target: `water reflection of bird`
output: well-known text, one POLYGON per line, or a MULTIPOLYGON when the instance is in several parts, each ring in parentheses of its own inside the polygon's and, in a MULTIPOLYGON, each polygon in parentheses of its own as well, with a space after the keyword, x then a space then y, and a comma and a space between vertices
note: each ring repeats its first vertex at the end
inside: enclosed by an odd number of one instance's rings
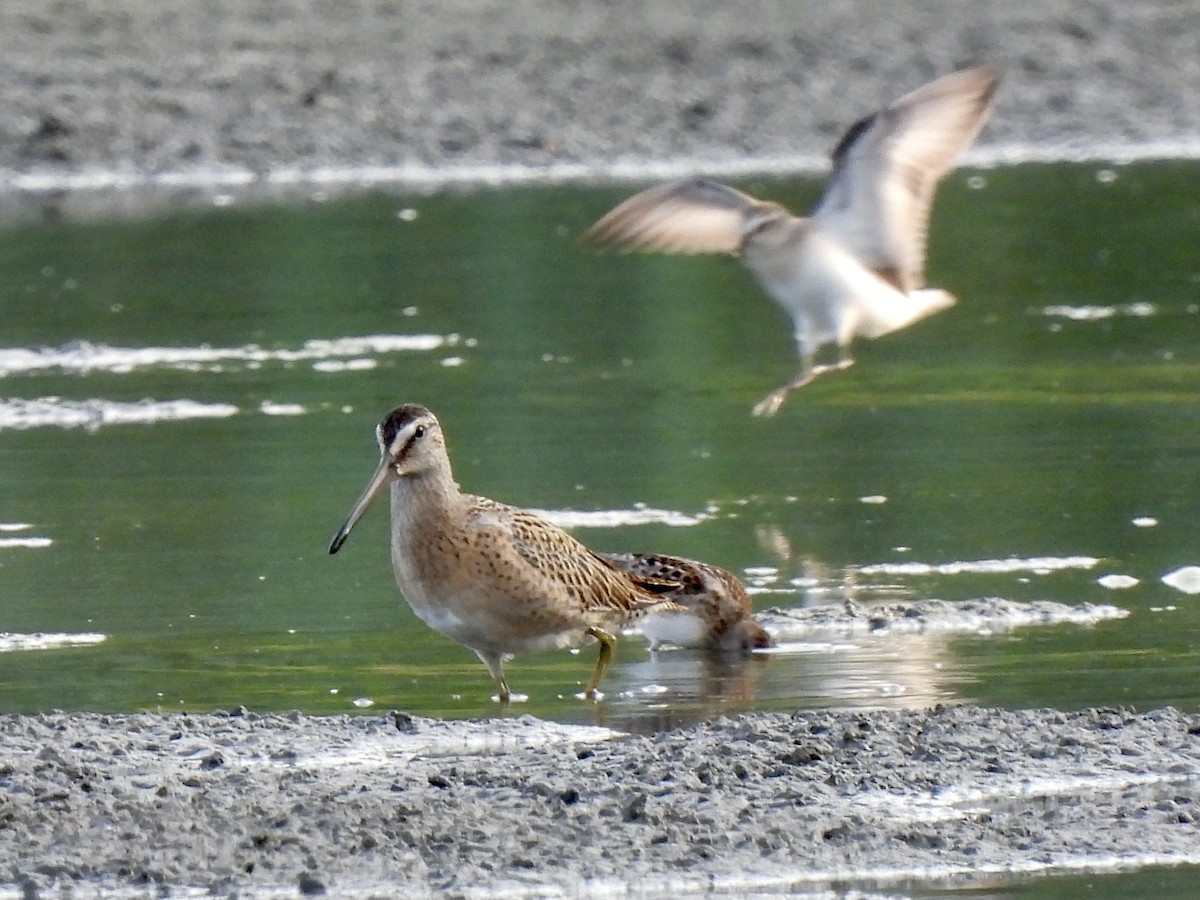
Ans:
POLYGON ((792 316, 801 364, 797 377, 768 395, 753 408, 756 415, 773 415, 791 391, 807 384, 818 375, 852 365, 849 346, 854 336, 874 338, 904 327, 956 302, 947 291, 923 288, 928 216, 937 184, 976 137, 988 117, 1000 76, 985 66, 947 75, 923 86, 851 126, 833 152, 833 174, 821 202, 809 219, 795 218, 777 203, 763 202, 727 186, 704 180, 683 181, 652 188, 621 203, 587 230, 584 239, 599 245, 674 253, 727 253, 740 256, 770 295, 792 316), (815 366, 816 350, 833 342, 839 347, 837 363, 815 366))
POLYGON ((605 558, 630 575, 634 580, 674 602, 677 606, 652 611, 640 622, 640 628, 650 641, 652 650, 663 644, 710 649, 715 651, 743 653, 772 646, 772 639, 753 617, 752 600, 741 581, 727 570, 701 562, 658 554, 604 554, 605 558))
POLYGON ((329 547, 335 554, 368 506, 389 486, 391 495, 391 554, 396 581, 412 609, 427 625, 475 651, 497 683, 499 700, 506 703, 512 696, 502 668, 505 659, 517 653, 574 646, 594 637, 601 649, 585 694, 593 698, 613 655, 616 629, 658 607, 672 608, 670 601, 634 583, 627 575, 562 530, 526 511, 462 492, 454 480, 441 426, 435 416, 423 406, 411 404, 395 408, 376 428, 382 460, 329 547))
POLYGON ((758 701, 769 698, 762 694, 763 687, 780 683, 793 684, 798 674, 792 671, 793 659, 783 669, 768 664, 769 657, 762 654, 714 653, 652 653, 623 667, 622 676, 626 684, 643 686, 641 691, 633 691, 640 702, 611 706, 604 711, 610 715, 603 724, 621 731, 652 734, 709 719, 718 714, 729 714, 751 709, 758 701))

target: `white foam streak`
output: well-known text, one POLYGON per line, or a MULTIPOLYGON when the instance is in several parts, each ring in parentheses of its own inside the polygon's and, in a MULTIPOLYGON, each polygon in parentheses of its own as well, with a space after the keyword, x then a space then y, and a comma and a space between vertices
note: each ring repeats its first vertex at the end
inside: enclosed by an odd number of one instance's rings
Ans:
MULTIPOLYGON (((622 733, 602 726, 576 725, 536 720, 501 727, 492 722, 475 722, 455 723, 453 727, 438 728, 413 734, 389 735, 386 740, 363 740, 352 746, 339 746, 326 751, 287 761, 287 765, 303 764, 315 767, 337 767, 356 766, 370 768, 395 766, 399 760, 415 758, 475 756, 492 756, 521 749, 562 744, 592 744, 621 737, 622 733)), ((272 762, 256 758, 245 762, 272 762)))
POLYGON ((982 806, 997 804, 1011 805, 1015 801, 1036 798, 1071 797, 1083 794, 1115 794, 1132 787, 1180 784, 1188 784, 1197 777, 1193 772, 1170 774, 1152 772, 1142 773, 1120 771, 1095 774, 1080 772, 1062 775, 992 777, 988 783, 942 787, 936 794, 882 795, 866 794, 855 800, 865 805, 874 804, 888 809, 894 821, 929 822, 966 818, 982 806))
POLYGON ((302 415, 306 412, 306 408, 302 404, 286 403, 279 403, 268 401, 263 401, 259 407, 260 412, 269 416, 297 416, 302 415))
POLYGON ((44 537, 0 537, 0 549, 20 548, 33 549, 42 549, 51 546, 53 543, 52 539, 44 537))
POLYGON ((99 633, 32 633, 28 634, 16 633, 0 633, 0 652, 44 650, 67 646, 81 646, 98 644, 107 640, 107 635, 99 633))
POLYGON ((674 527, 691 527, 711 518, 705 513, 691 515, 676 511, 652 508, 639 505, 632 509, 622 510, 556 510, 534 509, 529 511, 562 528, 609 528, 635 525, 658 524, 674 527))
POLYGON ((1102 622, 1127 618, 1129 611, 1113 605, 1087 603, 1071 605, 1050 601, 1017 602, 994 597, 963 601, 926 600, 863 605, 850 611, 843 605, 834 604, 797 608, 772 608, 757 615, 759 622, 778 642, 796 642, 831 636, 839 637, 893 634, 989 634, 1023 627, 1068 624, 1089 627, 1102 622))
POLYGON ((1200 593, 1200 567, 1189 565, 1180 568, 1162 576, 1161 581, 1168 586, 1187 594, 1191 595, 1200 593))
POLYGON ((1098 321, 1120 316, 1144 318, 1156 315, 1159 309, 1151 302, 1133 302, 1124 304, 1112 305, 1047 305, 1036 312, 1048 317, 1064 318, 1073 321, 1098 321))
POLYGON ((459 335, 408 334, 404 335, 383 334, 333 339, 312 339, 295 349, 283 348, 269 349, 253 344, 236 347, 148 347, 126 348, 81 341, 54 348, 0 348, 0 377, 57 369, 70 374, 85 374, 96 372, 128 373, 139 369, 155 367, 194 371, 226 371, 230 366, 250 367, 268 362, 294 363, 410 351, 428 351, 459 343, 459 335))
MULTIPOLYGON (((650 182, 702 175, 727 178, 826 174, 831 166, 827 155, 811 153, 770 156, 719 158, 687 157, 667 160, 630 157, 589 162, 563 162, 546 165, 495 164, 441 165, 410 164, 353 166, 281 167, 262 174, 240 166, 151 173, 94 169, 71 173, 12 173, 0 179, 0 190, 35 194, 65 191, 190 190, 265 192, 304 189, 349 189, 386 186, 427 191, 457 186, 482 186, 605 181, 650 182)), ((1118 142, 1038 143, 975 147, 963 157, 964 167, 990 168, 1030 163, 1103 163, 1117 165, 1164 159, 1200 160, 1200 139, 1185 138, 1132 143, 1118 142)))
POLYGON ((993 559, 970 561, 956 561, 938 564, 915 562, 869 564, 856 569, 859 574, 901 576, 941 574, 1001 574, 1027 572, 1042 574, 1068 569, 1091 569, 1099 563, 1100 559, 1084 556, 1046 557, 993 559))
MULTIPOLYGON (((1136 870, 1144 867, 1175 866, 1200 863, 1200 850, 1190 853, 1147 853, 1131 850, 1128 854, 1084 853, 1037 859, 1017 859, 1001 864, 958 864, 863 867, 856 865, 797 868, 793 870, 779 868, 763 873, 737 872, 722 876, 695 877, 684 874, 658 875, 630 884, 617 879, 595 879, 571 886, 569 891, 529 890, 507 894, 513 897, 555 897, 598 898, 633 896, 652 897, 690 895, 749 896, 794 896, 798 894, 819 900, 894 900, 911 894, 888 894, 850 889, 827 890, 824 886, 830 884, 873 884, 919 880, 936 884, 954 879, 966 879, 968 884, 987 883, 990 878, 1077 873, 1102 874, 1136 870)), ((497 892, 481 890, 464 896, 495 897, 497 892)))
POLYGON ((91 430, 114 424, 148 424, 204 418, 224 418, 237 414, 238 406, 221 403, 205 403, 184 399, 165 401, 145 400, 131 403, 95 399, 72 401, 54 397, 27 400, 19 399, 0 400, 0 431, 8 429, 19 430, 49 426, 68 428, 81 427, 91 430))

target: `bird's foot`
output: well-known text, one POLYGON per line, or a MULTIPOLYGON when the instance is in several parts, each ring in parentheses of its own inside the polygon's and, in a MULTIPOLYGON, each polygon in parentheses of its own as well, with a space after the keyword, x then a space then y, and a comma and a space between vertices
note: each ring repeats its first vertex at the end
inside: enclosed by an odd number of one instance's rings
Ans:
POLYGON ((752 410, 752 415, 756 417, 769 417, 774 415, 778 410, 790 392, 791 386, 787 388, 782 388, 772 392, 765 397, 754 406, 752 410))
POLYGON ((502 705, 509 705, 514 699, 506 679, 502 674, 497 680, 497 694, 492 695, 492 700, 502 705))
POLYGON ((821 375, 822 375, 844 370, 854 365, 854 360, 851 358, 841 358, 836 363, 824 364, 812 367, 806 379, 802 382, 806 384, 821 375))
POLYGON ((809 370, 806 374, 787 384, 771 392, 754 406, 751 414, 756 417, 769 417, 775 414, 792 391, 804 386, 811 382, 820 372, 824 366, 809 370))
POLYGON ((753 408, 752 413, 755 417, 770 417, 776 413, 791 392, 807 385, 821 375, 843 370, 852 366, 855 361, 851 358, 843 358, 834 363, 814 366, 791 382, 773 391, 756 404, 753 408))

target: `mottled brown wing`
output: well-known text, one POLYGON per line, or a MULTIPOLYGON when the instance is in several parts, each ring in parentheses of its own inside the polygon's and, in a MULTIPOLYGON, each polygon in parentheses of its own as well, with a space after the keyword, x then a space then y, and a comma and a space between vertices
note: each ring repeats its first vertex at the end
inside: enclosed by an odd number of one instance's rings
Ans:
POLYGON ((672 592, 677 602, 687 605, 690 598, 723 594, 734 609, 746 615, 752 611, 752 601, 740 579, 726 570, 704 562, 661 554, 603 554, 604 558, 632 576, 641 584, 658 586, 648 588, 663 593, 672 592))
POLYGON ((665 601, 637 587, 631 580, 561 528, 527 511, 482 498, 473 498, 475 502, 475 529, 494 528, 503 531, 513 552, 512 579, 526 579, 532 584, 557 585, 578 601, 581 609, 610 612, 622 617, 635 616, 665 601))
POLYGON ((654 585, 676 603, 679 610, 688 611, 704 620, 709 631, 708 645, 709 649, 744 651, 772 646, 772 639, 753 618, 753 601, 740 580, 725 569, 698 561, 659 554, 604 554, 605 558, 643 585, 654 585))
POLYGON ((601 554, 602 558, 622 571, 649 590, 659 593, 667 593, 677 591, 694 592, 700 588, 700 581, 695 572, 696 562, 662 555, 633 553, 619 554, 606 554, 601 554))

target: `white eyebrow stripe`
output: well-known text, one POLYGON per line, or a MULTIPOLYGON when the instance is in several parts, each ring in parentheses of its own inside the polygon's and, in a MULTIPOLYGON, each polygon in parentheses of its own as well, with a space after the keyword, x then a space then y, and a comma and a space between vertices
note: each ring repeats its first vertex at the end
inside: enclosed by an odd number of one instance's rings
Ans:
MULTIPOLYGON (((390 445, 386 448, 386 452, 394 459, 399 457, 407 447, 414 440, 417 429, 425 426, 426 422, 419 420, 412 420, 404 425, 395 435, 390 445)), ((383 433, 381 424, 379 438, 382 446, 383 433)))

